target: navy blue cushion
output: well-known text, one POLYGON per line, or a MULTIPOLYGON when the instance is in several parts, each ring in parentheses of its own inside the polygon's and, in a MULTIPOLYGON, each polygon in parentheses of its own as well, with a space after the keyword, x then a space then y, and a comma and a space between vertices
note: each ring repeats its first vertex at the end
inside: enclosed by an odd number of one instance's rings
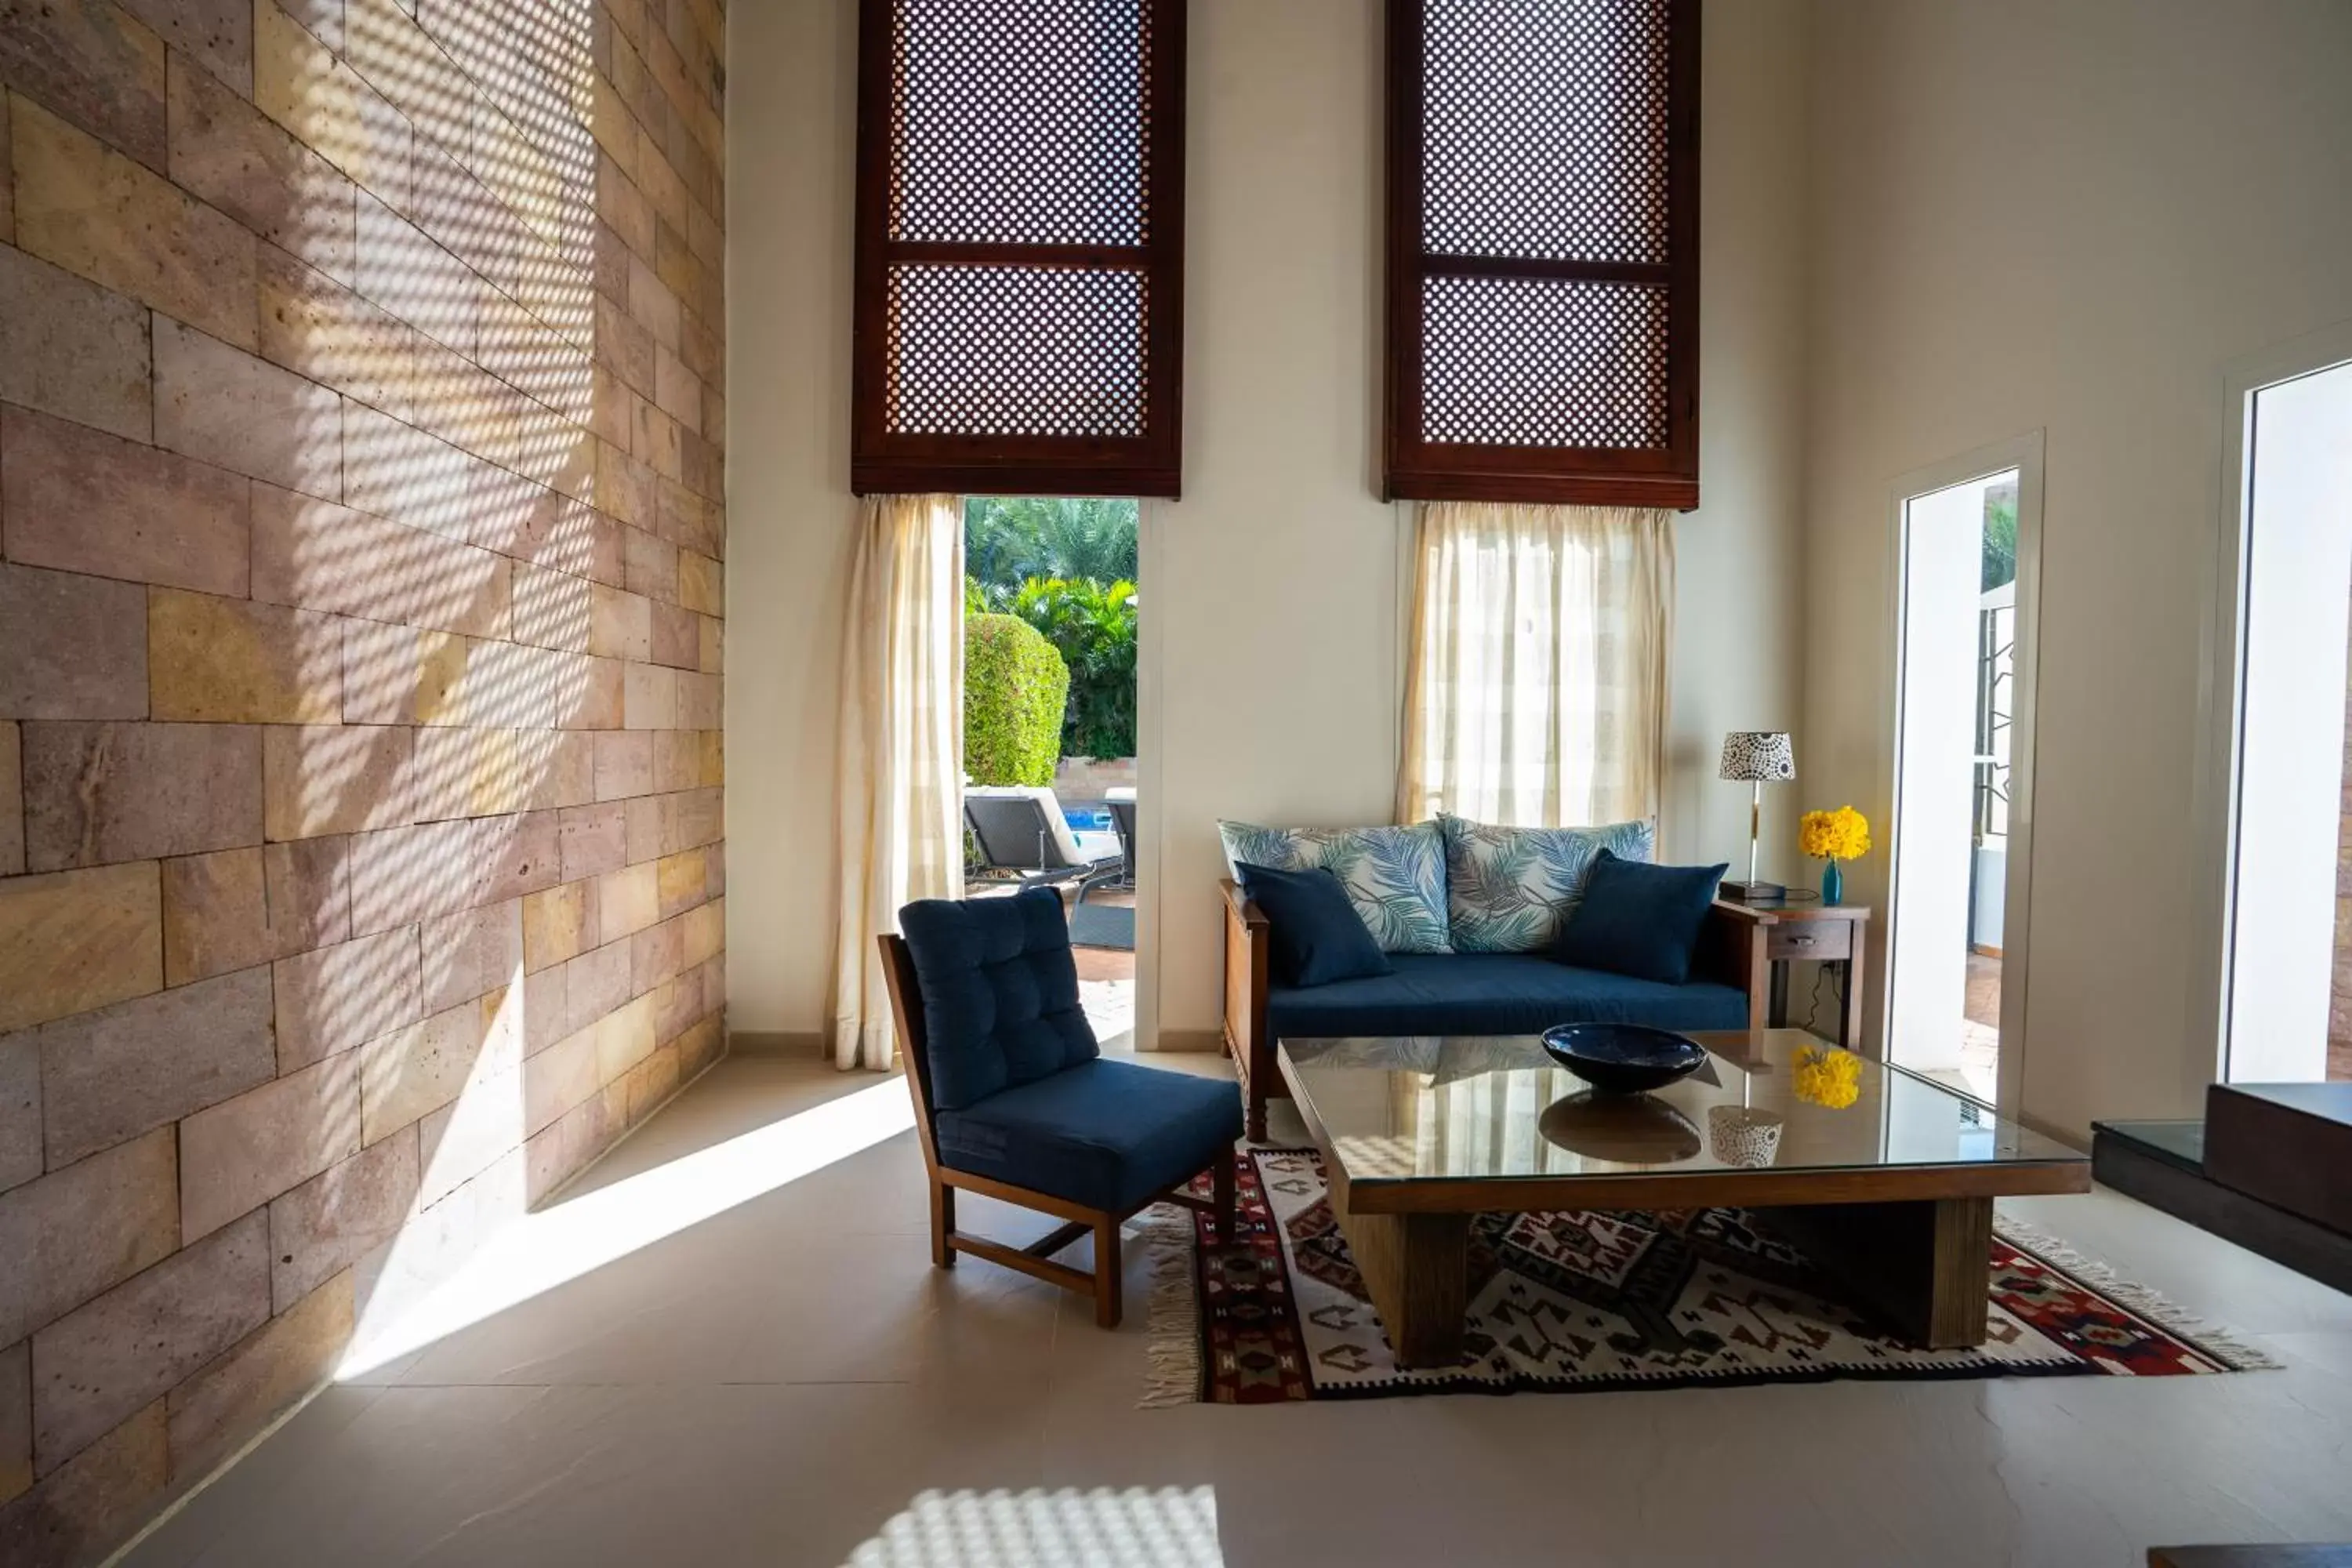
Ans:
POLYGON ((1350 902, 1345 888, 1329 870, 1319 868, 1293 870, 1237 862, 1235 869, 1244 890, 1255 902, 1269 922, 1269 948, 1275 979, 1286 985, 1309 987, 1341 980, 1390 973, 1391 966, 1350 902))
POLYGON ((933 1110, 961 1109, 1010 1088, 1028 1084, 1097 1057, 1097 1042, 1083 1011, 1065 913, 1055 890, 1036 887, 1009 898, 917 901, 900 910, 899 927, 914 963, 924 1007, 933 1110))
POLYGON ((1666 867, 1623 859, 1605 848, 1597 856, 1584 885, 1582 900, 1564 922, 1552 954, 1563 963, 1673 984, 1685 982, 1700 930, 1728 863, 1706 867, 1666 867))
POLYGON ((1538 953, 1475 953, 1444 955, 1392 954, 1392 974, 1302 990, 1276 987, 1268 992, 1268 1026, 1276 1038, 1407 1035, 1528 1035, 1564 1022, 1627 1022, 1681 1031, 1745 1029, 1748 1022, 1748 997, 1738 988, 1705 982, 1671 985, 1615 973, 1569 967, 1538 953))
POLYGON ((935 1118, 935 1142, 941 1164, 1122 1215, 1226 1157, 1243 1131, 1241 1100, 1234 1082, 1098 1058, 935 1118))

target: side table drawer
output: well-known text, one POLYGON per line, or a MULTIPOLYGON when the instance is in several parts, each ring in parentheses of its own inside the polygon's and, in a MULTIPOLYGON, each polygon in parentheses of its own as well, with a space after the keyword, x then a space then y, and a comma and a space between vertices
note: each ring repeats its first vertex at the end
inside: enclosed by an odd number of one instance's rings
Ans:
POLYGON ((1767 957, 1773 961, 1801 959, 1819 960, 1844 960, 1852 955, 1853 922, 1841 920, 1823 920, 1775 923, 1766 928, 1767 957))

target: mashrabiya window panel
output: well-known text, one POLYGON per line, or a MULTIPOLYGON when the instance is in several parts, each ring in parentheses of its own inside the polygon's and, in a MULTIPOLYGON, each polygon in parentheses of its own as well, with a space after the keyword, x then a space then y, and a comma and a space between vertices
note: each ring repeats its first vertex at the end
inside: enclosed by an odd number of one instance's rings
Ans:
POLYGON ((862 12, 856 313, 854 339, 853 486, 860 491, 1176 495, 1180 470, 1183 0, 866 0, 862 12))
POLYGON ((1146 242, 1150 216, 1145 174, 1150 99, 1147 6, 1133 0, 899 0, 894 43, 893 184, 889 237, 901 241, 1138 247, 1146 242))
POLYGON ((1387 490, 1391 497, 1693 507, 1697 503, 1697 0, 1391 0, 1387 490))
POLYGON ((1147 395, 1144 379, 1147 279, 1140 271, 908 266, 890 268, 888 430, 915 434, 1140 437, 1145 432, 1147 395))
POLYGON ((1423 10, 1423 246, 1429 253, 1663 264, 1669 250, 1668 15, 1665 0, 1573 0, 1559 4, 1437 0, 1423 10))

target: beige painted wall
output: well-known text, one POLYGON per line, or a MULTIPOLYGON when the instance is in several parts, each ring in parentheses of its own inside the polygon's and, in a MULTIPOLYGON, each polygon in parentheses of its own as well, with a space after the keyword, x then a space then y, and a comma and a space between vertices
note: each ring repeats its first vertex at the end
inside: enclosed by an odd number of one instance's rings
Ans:
MULTIPOLYGON (((1388 819, 1398 733, 1400 563, 1408 514, 1378 500, 1380 11, 1370 4, 1194 0, 1191 54, 1186 497, 1148 509, 1144 551, 1146 814, 1165 834, 1155 880, 1161 958, 1157 1019, 1171 1043, 1194 1043, 1219 1020, 1215 817, 1331 823, 1388 819)), ((809 1, 732 13, 737 96, 731 125, 730 268, 738 280, 730 316, 732 537, 729 761, 737 807, 730 825, 732 1021, 739 1029, 814 1031, 824 1016, 832 902, 832 689, 853 506, 846 491, 845 396, 852 37, 848 0, 809 1)), ((1722 730, 1795 723, 1802 343, 1802 9, 1792 0, 1714 7, 1707 31, 1704 462, 1706 508, 1683 521, 1674 775, 1666 811, 1669 852, 1734 858, 1744 849, 1745 798, 1711 777, 1722 730)))
MULTIPOLYGON (((2213 597, 2227 364, 2352 314, 2352 192, 2344 156, 2352 141, 2352 9, 2320 0, 2215 6, 2201 0, 1877 0, 1815 8, 1812 296, 1806 721, 1818 796, 1845 795, 1883 816, 1882 762, 1892 747, 1881 669, 1891 654, 1892 482, 1897 475, 2038 427, 2047 435, 2039 747, 2023 1089, 2027 1115, 2079 1132, 2095 1117, 2190 1113, 2212 1067, 2213 1028, 2190 1018, 2183 982, 2199 959, 2189 849, 2202 619, 2213 597)), ((1855 898, 1883 897, 1884 856, 1858 867, 1855 898)))

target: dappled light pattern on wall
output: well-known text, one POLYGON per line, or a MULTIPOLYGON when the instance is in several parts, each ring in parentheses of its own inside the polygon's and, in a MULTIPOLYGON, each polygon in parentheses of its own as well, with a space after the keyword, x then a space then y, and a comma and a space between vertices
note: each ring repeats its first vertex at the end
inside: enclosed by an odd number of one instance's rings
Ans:
POLYGON ((93 1563, 479 1254, 723 1050, 722 12, 719 0, 54 0, 0 7, 0 1559, 12 1566, 93 1563))

